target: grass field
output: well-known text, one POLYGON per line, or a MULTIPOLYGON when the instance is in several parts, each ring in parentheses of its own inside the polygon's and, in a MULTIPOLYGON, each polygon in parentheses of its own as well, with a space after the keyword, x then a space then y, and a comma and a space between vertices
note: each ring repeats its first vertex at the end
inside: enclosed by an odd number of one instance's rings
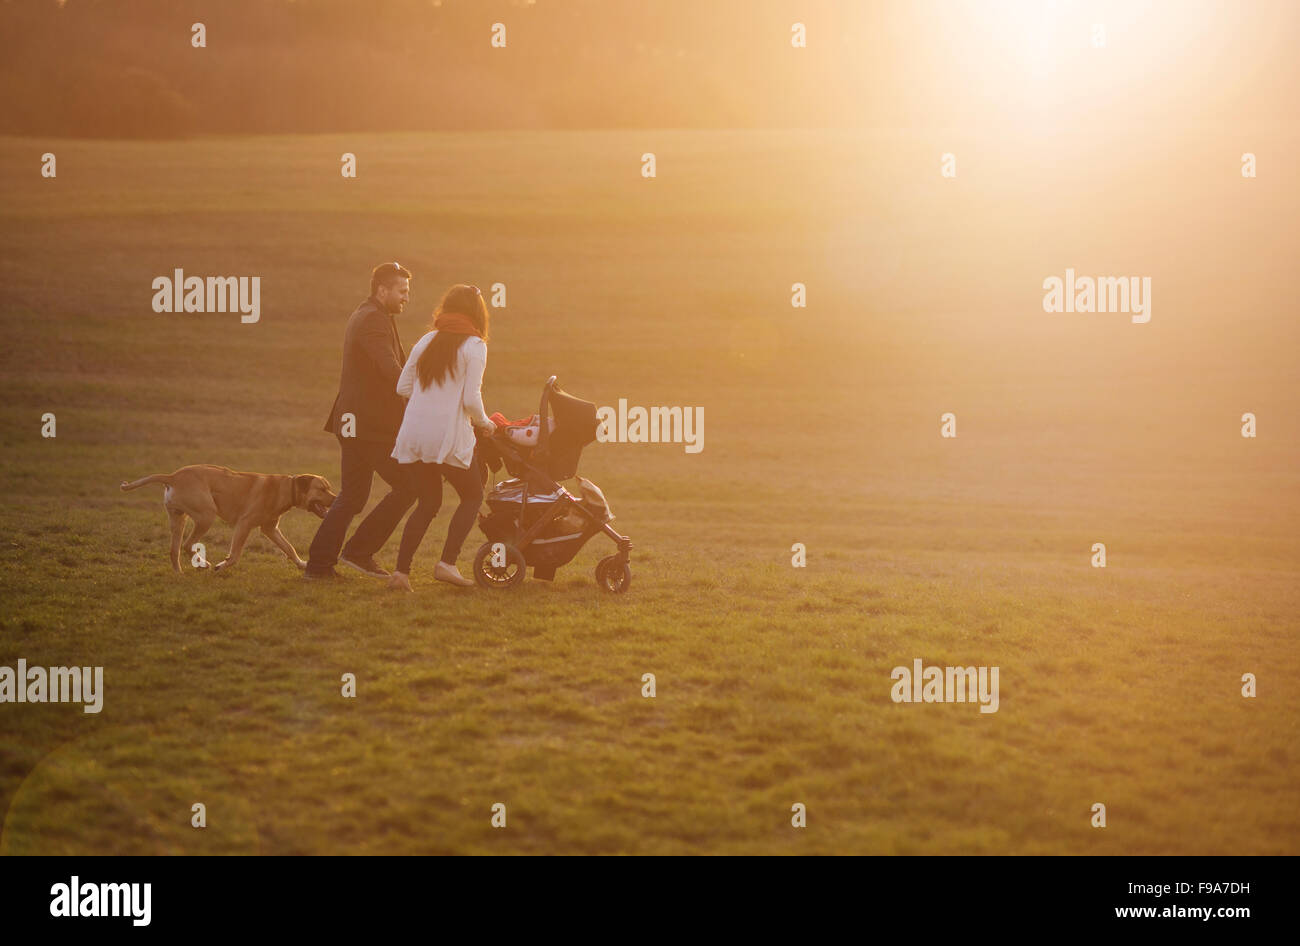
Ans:
MULTIPOLYGON (((0 665, 103 665, 106 691, 100 715, 57 704, 0 705, 0 853, 663 853, 1296 854, 1300 848, 1300 590, 1300 462, 1294 273, 1300 187, 1280 172, 1243 182, 1233 145, 1212 130, 1130 137, 1116 150, 1083 128, 1047 135, 653 131, 250 138, 144 143, 0 140, 0 596, 0 665), (603 488, 634 548, 632 589, 617 598, 595 588, 591 567, 612 545, 598 538, 556 578, 500 594, 435 585, 430 575, 449 517, 435 519, 403 598, 352 572, 337 588, 310 586, 260 537, 231 575, 171 574, 160 490, 119 493, 118 481, 195 463, 338 478, 337 445, 320 429, 336 389, 343 321, 365 294, 368 268, 391 258, 413 270, 412 303, 399 321, 408 348, 450 283, 507 284, 508 306, 496 312, 484 400, 510 417, 532 413, 546 376, 598 404, 702 405, 707 425, 701 454, 668 444, 592 444, 580 471, 603 488), (262 321, 244 326, 231 314, 154 314, 150 281, 178 267, 193 275, 261 275, 262 321), (1042 280, 1065 271, 1153 277, 1152 317, 1044 313, 1042 280), (1000 666, 1000 708, 891 702, 892 667, 930 664, 1000 666), (958 154, 958 178, 940 178, 937 156, 958 154), (358 154, 358 179, 338 175, 344 151, 358 154), (58 178, 39 177, 44 151, 57 153, 58 178), (808 308, 790 307, 791 283, 807 284, 808 308), (644 151, 657 153, 658 178, 640 177, 644 151), (942 413, 957 415, 957 438, 939 437, 942 413), (1258 415, 1259 437, 1240 437, 1245 411, 1258 415), (357 698, 340 697, 341 674, 357 674, 357 698), (40 437, 42 413, 57 414, 57 438, 40 437), (1093 542, 1106 543, 1108 567, 1091 568, 1093 542), (793 803, 807 805, 807 829, 790 827, 793 803), (207 805, 208 827, 189 826, 194 802, 207 805), (495 802, 507 804, 508 828, 490 827, 495 802), (1242 698, 1242 674, 1258 676, 1258 697, 1242 698), (795 542, 807 545, 807 568, 790 567, 795 542), (657 697, 641 697, 642 674, 656 674, 657 697), (1095 802, 1107 805, 1106 828, 1090 826, 1095 802)), ((1300 136, 1277 130, 1251 139, 1273 168, 1296 167, 1300 136)), ((317 520, 291 511, 283 531, 304 552, 317 520)), ((231 528, 217 524, 208 555, 224 555, 231 528)))

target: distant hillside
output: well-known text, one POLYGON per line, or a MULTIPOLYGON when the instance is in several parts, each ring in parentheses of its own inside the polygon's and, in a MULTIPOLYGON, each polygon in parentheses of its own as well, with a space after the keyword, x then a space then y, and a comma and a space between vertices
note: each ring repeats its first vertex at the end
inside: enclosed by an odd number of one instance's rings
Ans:
MULTIPOLYGON (((195 134, 383 130, 666 127, 830 127, 928 125, 994 120, 1026 101, 1067 121, 1080 105, 1020 79, 1021 30, 1041 27, 1030 4, 847 0, 248 0, 0 0, 0 134, 153 138, 195 134), (791 45, 794 23, 804 26, 806 48, 791 45), (206 46, 191 45, 194 23, 203 23, 206 46), (497 22, 505 26, 505 48, 490 44, 497 22)), ((1121 3, 1053 7, 1051 78, 1102 92, 1085 103, 1096 114, 1135 109, 1154 118, 1289 119, 1298 84, 1293 48, 1300 12, 1285 1, 1250 3, 1228 18, 1214 4, 1190 3, 1133 14, 1121 3), (1155 42, 1187 49, 1186 74, 1167 75, 1162 93, 1134 97, 1131 88, 1155 42), (1101 55, 1087 55, 1087 32, 1097 15, 1112 23, 1111 46, 1101 55), (1186 30, 1186 10, 1233 24, 1233 32, 1186 30), (1247 72, 1255 83, 1250 97, 1227 94, 1247 72)))

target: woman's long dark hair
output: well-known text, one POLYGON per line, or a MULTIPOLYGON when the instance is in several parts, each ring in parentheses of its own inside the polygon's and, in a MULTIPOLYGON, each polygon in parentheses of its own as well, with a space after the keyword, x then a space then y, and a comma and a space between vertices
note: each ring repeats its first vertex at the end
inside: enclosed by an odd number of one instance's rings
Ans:
MULTIPOLYGON (((417 372, 422 387, 427 388, 436 383, 440 386, 447 377, 454 374, 457 355, 468 335, 440 330, 421 355, 417 365, 417 372)), ((476 287, 458 283, 446 292, 434 313, 435 326, 439 315, 446 313, 458 313, 467 317, 476 327, 486 342, 489 334, 489 314, 485 299, 476 287)))

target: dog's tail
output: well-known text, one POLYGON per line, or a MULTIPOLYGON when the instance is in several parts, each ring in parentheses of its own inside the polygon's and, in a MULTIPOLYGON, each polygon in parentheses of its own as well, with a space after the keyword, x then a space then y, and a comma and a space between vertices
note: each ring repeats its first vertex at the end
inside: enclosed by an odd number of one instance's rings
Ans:
POLYGON ((121 491, 129 491, 154 483, 161 483, 165 485, 170 485, 172 481, 172 474, 152 474, 131 482, 123 481, 120 485, 121 491))

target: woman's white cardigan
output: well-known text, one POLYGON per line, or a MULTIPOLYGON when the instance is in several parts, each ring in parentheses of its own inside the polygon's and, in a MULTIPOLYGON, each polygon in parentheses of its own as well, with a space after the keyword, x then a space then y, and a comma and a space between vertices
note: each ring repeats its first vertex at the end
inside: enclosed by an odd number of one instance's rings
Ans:
POLYGON ((472 462, 475 443, 472 421, 483 427, 491 427, 482 402, 481 387, 487 356, 487 344, 480 338, 468 335, 458 350, 454 371, 440 383, 425 388, 419 382, 417 368, 419 359, 437 333, 433 331, 421 338, 411 351, 397 385, 397 394, 409 398, 391 457, 402 463, 424 462, 441 463, 467 470, 472 462))

